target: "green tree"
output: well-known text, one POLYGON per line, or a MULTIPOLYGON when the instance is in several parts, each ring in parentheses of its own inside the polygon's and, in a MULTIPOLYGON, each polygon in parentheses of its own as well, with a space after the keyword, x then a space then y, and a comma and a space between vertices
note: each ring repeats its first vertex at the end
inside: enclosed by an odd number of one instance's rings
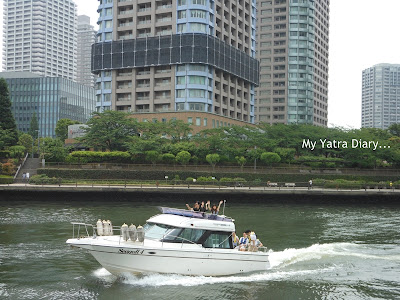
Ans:
POLYGON ((11 130, 5 130, 1 128, 0 129, 0 149, 6 148, 5 147, 13 144, 13 139, 14 141, 13 135, 11 130))
POLYGON ((395 124, 391 124, 388 128, 388 131, 393 135, 398 136, 396 137, 400 137, 400 123, 393 123, 395 124))
POLYGON ((260 157, 261 161, 262 161, 268 165, 273 163, 277 163, 281 161, 281 157, 277 154, 272 152, 263 152, 260 157))
POLYGON ((64 142, 58 139, 55 139, 48 137, 44 138, 40 138, 40 146, 41 147, 40 151, 42 155, 42 159, 43 157, 46 161, 55 162, 64 162, 68 154, 68 149, 64 146, 64 142))
POLYGON ((162 160, 167 163, 173 163, 175 160, 175 155, 174 155, 170 153, 166 153, 162 155, 162 160))
POLYGON ((58 120, 58 121, 56 125, 55 130, 56 137, 63 141, 68 138, 68 126, 76 124, 81 124, 81 122, 73 120, 66 118, 65 118, 58 120))
POLYGON ((31 119, 30 123, 30 127, 28 133, 30 135, 34 138, 37 138, 39 135, 39 126, 37 117, 36 112, 34 112, 31 119))
POLYGON ((129 137, 138 135, 138 123, 125 112, 117 111, 106 111, 102 113, 95 112, 90 120, 87 122, 88 128, 85 128, 86 134, 84 137, 77 139, 84 142, 87 146, 110 151, 125 151, 127 148, 126 144, 128 141, 129 137))
POLYGON ((235 157, 237 164, 238 162, 238 166, 239 164, 241 168, 241 171, 243 171, 243 167, 246 163, 247 161, 245 157, 243 156, 237 156, 235 157))
POLYGON ((160 158, 160 153, 154 150, 150 150, 145 152, 145 157, 146 161, 150 161, 153 165, 157 165, 155 164, 160 161, 161 157, 160 158))
POLYGON ((216 164, 220 161, 220 155, 218 154, 208 154, 206 157, 206 161, 212 166, 213 172, 215 169, 216 164))
POLYGON ((4 146, 9 146, 16 145, 18 141, 18 134, 16 125, 14 117, 11 110, 11 102, 9 94, 8 86, 6 81, 4 78, 0 78, 0 129, 5 130, 8 138, 3 140, 4 146))
POLYGON ((169 135, 171 137, 171 141, 174 143, 183 140, 187 140, 189 135, 189 133, 194 129, 188 124, 181 120, 170 120, 167 124, 167 128, 165 133, 169 135))
POLYGON ((187 165, 189 162, 191 158, 191 154, 187 151, 180 151, 176 156, 176 161, 181 164, 183 165, 187 165))
POLYGON ((275 149, 275 151, 281 158, 283 163, 284 162, 289 163, 293 161, 296 150, 293 148, 281 148, 279 147, 275 149))
POLYGON ((24 146, 16 145, 18 146, 13 146, 9 147, 9 150, 12 158, 14 158, 21 159, 24 155, 26 148, 24 146))
POLYGON ((18 145, 24 146, 27 152, 30 153, 32 152, 32 149, 33 139, 31 135, 24 133, 19 136, 18 145))

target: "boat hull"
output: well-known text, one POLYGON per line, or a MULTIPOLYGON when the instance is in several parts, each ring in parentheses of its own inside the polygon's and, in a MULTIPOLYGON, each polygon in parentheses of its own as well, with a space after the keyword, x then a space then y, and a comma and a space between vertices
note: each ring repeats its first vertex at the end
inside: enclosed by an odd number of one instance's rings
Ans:
POLYGON ((102 266, 110 272, 116 275, 124 273, 170 273, 186 275, 222 276, 238 274, 250 272, 267 270, 269 267, 268 254, 259 252, 243 252, 232 249, 211 249, 199 247, 186 249, 182 248, 177 248, 178 245, 173 245, 175 248, 147 246, 137 243, 122 242, 117 245, 101 245, 89 239, 86 244, 83 238, 75 241, 71 240, 67 242, 71 245, 87 249, 102 266))

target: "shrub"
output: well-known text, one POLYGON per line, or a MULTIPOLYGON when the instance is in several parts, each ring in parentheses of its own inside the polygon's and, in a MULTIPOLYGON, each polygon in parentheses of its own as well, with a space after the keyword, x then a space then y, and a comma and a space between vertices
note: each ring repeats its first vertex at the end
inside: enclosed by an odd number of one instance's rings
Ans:
POLYGON ((184 165, 188 164, 191 158, 191 154, 187 151, 180 151, 176 156, 176 161, 181 164, 184 165))
POLYGON ((175 156, 173 154, 169 153, 166 153, 162 155, 162 161, 166 162, 167 163, 171 164, 175 162, 175 156))
POLYGON ((218 181, 214 176, 214 180, 212 176, 204 177, 205 176, 201 176, 197 178, 197 182, 218 182, 218 181))
POLYGON ((194 178, 192 177, 187 177, 186 180, 186 182, 191 183, 193 183, 194 178))
POLYGON ((0 158, 9 158, 10 156, 10 151, 6 150, 0 150, 0 158))
POLYGON ((263 152, 261 155, 260 159, 266 164, 279 163, 281 161, 281 157, 276 153, 270 152, 263 152))
POLYGON ((13 182, 13 178, 12 176, 0 175, 0 184, 12 184, 13 182))
POLYGON ((7 162, 2 165, 2 173, 6 175, 14 175, 16 168, 13 160, 11 159, 10 158, 7 162))
POLYGON ((153 150, 150 150, 145 152, 145 157, 146 161, 151 162, 154 166, 159 160, 160 162, 161 156, 157 151, 153 150))
POLYGON ((60 179, 54 177, 50 178, 46 175, 44 174, 40 174, 42 175, 34 175, 30 178, 29 182, 32 184, 40 185, 43 184, 58 184, 60 181, 60 179))
POLYGON ((233 182, 235 181, 231 178, 227 177, 223 177, 219 180, 222 184, 222 182, 233 182))
POLYGON ((107 162, 122 163, 126 163, 131 161, 131 156, 129 152, 115 151, 111 152, 91 151, 76 151, 71 153, 67 156, 66 161, 70 163, 84 163, 107 162))
POLYGON ((239 177, 237 177, 233 179, 235 182, 246 182, 246 179, 239 177))

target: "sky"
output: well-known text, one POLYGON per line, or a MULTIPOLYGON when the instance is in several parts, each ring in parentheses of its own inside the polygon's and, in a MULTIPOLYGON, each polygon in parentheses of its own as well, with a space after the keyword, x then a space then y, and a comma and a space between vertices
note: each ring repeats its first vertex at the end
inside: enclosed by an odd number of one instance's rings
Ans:
MULTIPOLYGON (((398 31, 399 24, 400 0, 382 0, 378 1, 374 0, 330 0, 330 7, 329 77, 328 112, 328 127, 338 126, 346 128, 361 128, 361 88, 362 70, 371 67, 376 64, 385 63, 400 64, 400 41, 398 31)), ((91 22, 95 27, 98 16, 97 9, 99 1, 95 0, 74 0, 78 7, 78 14, 85 14, 91 17, 91 22)), ((3 19, 0 16, 0 25, 3 19)), ((0 11, 1 15, 2 5, 0 11)))

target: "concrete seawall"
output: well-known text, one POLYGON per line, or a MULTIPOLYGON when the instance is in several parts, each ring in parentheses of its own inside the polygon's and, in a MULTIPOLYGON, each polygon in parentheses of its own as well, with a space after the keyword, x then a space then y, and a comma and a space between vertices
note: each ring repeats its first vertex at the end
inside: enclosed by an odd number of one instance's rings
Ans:
POLYGON ((161 186, 157 187, 153 186, 115 186, 55 185, 44 185, 13 184, 9 185, 0 185, 0 200, 12 199, 29 196, 29 198, 40 199, 66 200, 70 201, 74 200, 76 194, 81 194, 90 199, 107 200, 105 199, 145 200, 147 197, 166 198, 170 199, 175 197, 179 201, 183 200, 191 202, 197 200, 211 199, 214 201, 218 199, 229 199, 236 200, 241 202, 245 201, 260 200, 266 201, 271 200, 283 201, 294 200, 326 201, 333 199, 341 201, 356 200, 370 201, 374 202, 379 201, 400 203, 400 190, 392 189, 341 190, 316 188, 310 189, 297 187, 293 188, 233 187, 226 187, 222 188, 214 187, 192 186, 161 186))

